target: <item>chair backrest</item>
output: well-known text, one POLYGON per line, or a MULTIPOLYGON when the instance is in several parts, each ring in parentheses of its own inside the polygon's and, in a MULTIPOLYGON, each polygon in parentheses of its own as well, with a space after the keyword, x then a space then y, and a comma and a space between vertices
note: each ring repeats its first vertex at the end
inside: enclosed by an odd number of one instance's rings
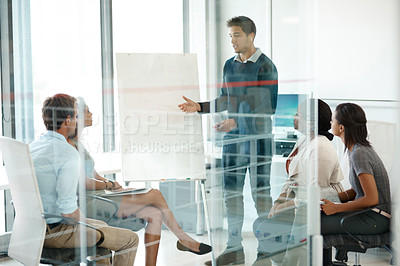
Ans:
POLYGON ((41 255, 46 231, 46 222, 42 217, 43 209, 40 194, 28 145, 10 138, 0 137, 0 149, 8 178, 12 197, 16 214, 8 252, 8 256, 26 265, 39 265, 41 255))
POLYGON ((367 122, 368 134, 368 139, 371 143, 378 154, 382 160, 387 170, 389 173, 393 165, 393 158, 395 157, 396 149, 396 140, 397 138, 396 133, 396 129, 397 125, 394 123, 385 122, 381 121, 371 121, 373 120, 367 122))

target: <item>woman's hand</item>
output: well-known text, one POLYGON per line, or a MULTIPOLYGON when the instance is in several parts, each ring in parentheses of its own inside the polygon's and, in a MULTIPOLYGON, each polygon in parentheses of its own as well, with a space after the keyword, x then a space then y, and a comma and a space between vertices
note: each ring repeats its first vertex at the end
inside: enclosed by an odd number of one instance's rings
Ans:
POLYGON ((336 204, 328 200, 324 199, 321 200, 326 203, 321 205, 321 210, 327 215, 331 215, 336 213, 339 212, 338 208, 338 204, 336 204))
POLYGON ((121 189, 122 187, 118 182, 114 181, 114 189, 121 189))
POLYGON ((276 207, 277 207, 278 203, 275 203, 271 208, 269 214, 268 213, 268 218, 272 218, 270 217, 274 216, 276 207))
POLYGON ((275 215, 281 212, 285 209, 284 203, 275 203, 270 210, 269 215, 268 213, 268 218, 270 218, 275 215))
POLYGON ((122 186, 117 182, 115 181, 104 179, 105 180, 101 180, 106 184, 106 186, 105 190, 106 189, 114 191, 119 190, 123 190, 122 186))

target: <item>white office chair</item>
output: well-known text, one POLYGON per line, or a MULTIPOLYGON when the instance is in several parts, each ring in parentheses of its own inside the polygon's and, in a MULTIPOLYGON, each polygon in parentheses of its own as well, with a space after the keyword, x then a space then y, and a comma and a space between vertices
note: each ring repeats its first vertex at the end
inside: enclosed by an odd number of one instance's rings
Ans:
MULTIPOLYGON (((49 217, 56 217, 53 215, 49 215, 44 213, 33 164, 30 154, 29 147, 27 144, 5 137, 0 137, 0 147, 10 186, 11 194, 16 214, 10 241, 8 252, 8 256, 26 265, 39 265, 42 253, 46 230, 46 222, 44 218, 49 217)), ((65 262, 55 260, 51 258, 44 261, 54 264, 62 264, 65 262)), ((72 257, 76 256, 75 249, 62 249, 65 250, 72 250, 72 257)), ((67 263, 66 265, 77 265, 76 261, 67 263)), ((108 250, 101 250, 101 255, 107 254, 108 250)), ((45 252, 51 256, 53 252, 45 252)), ((62 255, 57 257, 65 257, 64 253, 62 255)), ((79 223, 71 219, 74 223, 79 223)))
POLYGON ((371 143, 378 154, 382 160, 389 174, 392 168, 397 146, 396 143, 397 136, 396 135, 396 130, 397 124, 393 123, 381 121, 374 121, 372 120, 367 122, 368 135, 368 139, 371 143))
POLYGON ((46 229, 46 221, 42 218, 43 208, 41 202, 40 196, 35 174, 33 170, 33 164, 31 159, 28 145, 11 139, 2 137, 0 140, 0 148, 7 173, 16 214, 8 252, 10 257, 26 265, 39 265, 46 229))

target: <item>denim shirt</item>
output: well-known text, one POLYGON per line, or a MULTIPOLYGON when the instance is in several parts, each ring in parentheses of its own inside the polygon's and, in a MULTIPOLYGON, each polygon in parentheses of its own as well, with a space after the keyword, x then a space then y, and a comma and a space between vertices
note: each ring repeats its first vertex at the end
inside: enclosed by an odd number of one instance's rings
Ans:
MULTIPOLYGON (((69 144, 64 136, 54 131, 47 131, 44 135, 30 144, 31 155, 34 166, 39 188, 43 206, 45 213, 60 215, 73 213, 78 208, 76 190, 77 190, 80 168, 80 164, 79 153, 69 144)), ((46 220, 48 224, 59 222, 62 219, 56 218, 50 218, 46 220)))

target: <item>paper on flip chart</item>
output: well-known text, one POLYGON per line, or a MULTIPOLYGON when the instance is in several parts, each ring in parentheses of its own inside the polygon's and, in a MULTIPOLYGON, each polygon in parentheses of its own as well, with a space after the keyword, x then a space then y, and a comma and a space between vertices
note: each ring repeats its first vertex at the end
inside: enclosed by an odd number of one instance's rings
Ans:
POLYGON ((147 181, 167 179, 201 179, 205 177, 205 161, 201 117, 196 113, 188 114, 179 110, 178 105, 183 102, 182 95, 199 102, 199 87, 196 56, 191 54, 117 54, 117 76, 118 82, 120 134, 121 138, 122 174, 125 181, 147 181))

